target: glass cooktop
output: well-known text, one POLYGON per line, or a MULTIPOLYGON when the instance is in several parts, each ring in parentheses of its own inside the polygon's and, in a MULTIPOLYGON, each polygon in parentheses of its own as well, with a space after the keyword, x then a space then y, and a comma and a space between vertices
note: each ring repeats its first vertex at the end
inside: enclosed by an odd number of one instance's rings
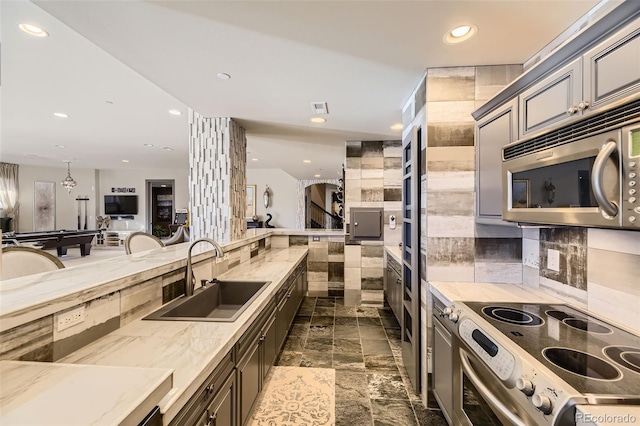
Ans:
MULTIPOLYGON (((636 395, 640 402, 640 337, 635 335, 569 306, 560 304, 535 304, 464 302, 465 305, 518 346, 530 354, 571 386, 583 394, 618 395, 636 395)), ((493 330, 478 323, 491 338, 493 330)))

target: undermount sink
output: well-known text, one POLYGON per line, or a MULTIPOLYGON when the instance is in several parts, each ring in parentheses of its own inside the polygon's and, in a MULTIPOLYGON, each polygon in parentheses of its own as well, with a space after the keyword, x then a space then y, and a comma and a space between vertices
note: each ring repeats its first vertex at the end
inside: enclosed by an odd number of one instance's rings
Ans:
POLYGON ((233 322, 259 295, 271 281, 216 281, 197 291, 191 296, 179 298, 142 319, 146 320, 191 321, 224 322, 233 322))

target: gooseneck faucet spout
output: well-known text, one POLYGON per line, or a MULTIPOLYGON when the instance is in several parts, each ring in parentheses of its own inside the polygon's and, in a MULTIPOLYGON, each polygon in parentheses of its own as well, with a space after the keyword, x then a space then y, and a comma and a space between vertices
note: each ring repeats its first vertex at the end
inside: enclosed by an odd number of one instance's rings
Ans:
POLYGON ((207 242, 211 244, 214 248, 216 252, 216 257, 220 258, 224 257, 224 250, 217 242, 212 239, 208 238, 201 238, 192 242, 188 250, 187 259, 187 263, 185 279, 185 294, 187 297, 193 295, 195 287, 195 278, 193 274, 192 265, 192 250, 195 245, 201 242, 207 242))

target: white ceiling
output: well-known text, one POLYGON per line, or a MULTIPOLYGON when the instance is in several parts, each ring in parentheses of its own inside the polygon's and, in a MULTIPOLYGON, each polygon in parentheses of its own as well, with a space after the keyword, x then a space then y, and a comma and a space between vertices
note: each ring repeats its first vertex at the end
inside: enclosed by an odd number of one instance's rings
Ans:
POLYGON ((188 167, 188 107, 206 116, 231 116, 247 129, 249 158, 258 158, 258 162, 248 161, 248 167, 279 167, 299 179, 311 179, 315 173, 334 179, 344 160, 344 140, 400 139, 400 132, 390 130, 388 126, 401 121, 401 109, 427 67, 523 63, 597 3, 593 0, 555 1, 267 1, 41 1, 1 1, 2 44, 2 161, 64 167, 63 160, 73 160, 72 168, 151 168, 188 167), (451 46, 442 42, 444 33, 463 22, 478 25, 478 34, 466 43, 451 46), (330 113, 325 124, 311 124, 311 101, 327 101, 330 113), (16 28, 19 22, 33 23, 49 31, 50 37, 37 40, 16 28), (219 71, 233 76, 226 82, 215 77, 219 71), (54 111, 68 112, 69 119, 54 118, 54 111), (167 114, 171 107, 185 112, 178 117, 167 114), (173 147, 173 153, 160 147, 173 147))

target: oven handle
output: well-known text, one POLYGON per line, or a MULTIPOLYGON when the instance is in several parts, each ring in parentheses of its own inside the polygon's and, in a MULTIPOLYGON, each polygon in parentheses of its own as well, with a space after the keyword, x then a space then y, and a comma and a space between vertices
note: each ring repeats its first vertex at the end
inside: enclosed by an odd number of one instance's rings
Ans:
POLYGON ((467 352, 463 349, 460 349, 460 353, 461 365, 465 374, 466 374, 470 380, 480 393, 486 398, 488 403, 506 417, 516 426, 526 426, 524 422, 518 416, 513 413, 505 406, 499 400, 481 381, 468 360, 467 352))
POLYGON ((603 145, 595 160, 592 171, 591 184, 595 199, 603 212, 609 218, 615 218, 618 214, 618 208, 616 204, 608 200, 604 192, 603 185, 603 178, 606 162, 612 154, 616 151, 617 147, 616 142, 610 140, 603 145))

